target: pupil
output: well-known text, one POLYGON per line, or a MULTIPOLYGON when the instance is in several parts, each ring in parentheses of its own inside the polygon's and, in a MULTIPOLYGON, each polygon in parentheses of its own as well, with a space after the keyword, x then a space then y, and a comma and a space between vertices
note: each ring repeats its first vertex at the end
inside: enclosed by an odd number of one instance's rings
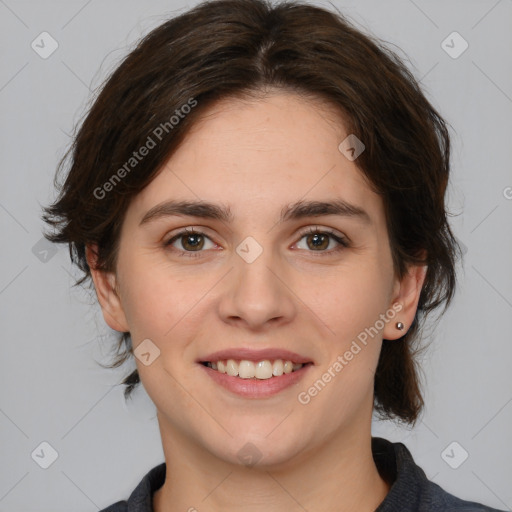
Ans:
POLYGON ((186 245, 196 248, 201 245, 200 240, 201 235, 193 234, 188 234, 186 238, 186 245))
POLYGON ((314 240, 313 242, 313 246, 317 248, 320 247, 325 240, 321 240, 324 239, 325 239, 325 235, 316 233, 318 234, 316 234, 312 235, 314 240))

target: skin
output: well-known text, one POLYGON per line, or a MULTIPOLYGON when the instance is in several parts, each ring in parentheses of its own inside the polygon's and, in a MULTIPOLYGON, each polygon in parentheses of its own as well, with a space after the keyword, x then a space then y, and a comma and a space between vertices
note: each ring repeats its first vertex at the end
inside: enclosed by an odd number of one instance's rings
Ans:
MULTIPOLYGON (((123 222, 116 273, 91 271, 105 320, 112 329, 131 332, 134 348, 149 337, 161 353, 148 367, 135 358, 142 383, 155 404, 167 469, 166 482, 153 498, 156 512, 196 510, 223 511, 374 511, 391 487, 378 473, 371 454, 371 423, 374 375, 383 338, 391 340, 401 337, 413 320, 427 267, 412 267, 401 282, 394 273, 381 198, 370 189, 360 170, 337 149, 347 135, 342 119, 320 102, 289 93, 275 92, 254 101, 221 100, 198 122, 158 176, 131 202, 123 222), (315 364, 301 382, 267 399, 246 399, 234 395, 215 384, 195 360, 214 351, 236 347, 288 349, 311 358, 315 364), (139 225, 147 210, 168 199, 199 199, 229 205, 235 218, 232 223, 194 217, 166 217, 139 225), (296 397, 308 389, 349 347, 358 334, 373 324, 395 304, 403 309, 305 406, 296 397), (277 223, 282 207, 298 200, 329 200, 339 197, 368 211, 371 225, 355 218, 330 215, 277 223), (349 239, 351 245, 334 253, 339 244, 331 237, 317 250, 305 230, 316 227, 323 233, 327 228, 349 239), (163 244, 182 229, 193 227, 206 235, 201 253, 194 252, 185 235, 166 248, 163 244), (236 253, 236 247, 250 235, 264 250, 250 265, 236 253), (248 441, 256 446, 262 456, 254 467, 245 467, 238 458, 239 451, 248 441), (396 330, 396 321, 405 323, 405 331, 396 330), (198 257, 179 256, 187 250, 198 257)), ((87 250, 90 266, 94 269, 94 245, 87 250)))

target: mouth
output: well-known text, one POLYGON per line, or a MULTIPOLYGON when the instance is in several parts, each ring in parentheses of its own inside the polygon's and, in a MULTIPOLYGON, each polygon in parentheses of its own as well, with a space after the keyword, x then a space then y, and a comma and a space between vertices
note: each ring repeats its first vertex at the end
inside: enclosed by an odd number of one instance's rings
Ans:
POLYGON ((264 359, 256 361, 245 359, 235 360, 237 359, 219 359, 212 361, 200 361, 201 364, 219 373, 242 379, 263 380, 267 380, 271 379, 299 371, 304 367, 312 365, 314 362, 295 362, 290 359, 264 359))
POLYGON ((199 368, 203 369, 206 375, 214 384, 223 388, 232 394, 245 399, 267 399, 299 385, 308 373, 310 367, 315 364, 311 361, 298 362, 291 359, 241 359, 219 359, 213 356, 210 360, 197 361, 199 368))
POLYGON ((233 347, 214 352, 200 357, 196 361, 207 377, 212 379, 213 384, 220 386, 231 393, 240 397, 250 399, 265 399, 276 395, 287 389, 295 387, 310 372, 309 368, 317 364, 311 358, 288 350, 275 347, 256 350, 252 348, 242 347, 237 348, 233 347))

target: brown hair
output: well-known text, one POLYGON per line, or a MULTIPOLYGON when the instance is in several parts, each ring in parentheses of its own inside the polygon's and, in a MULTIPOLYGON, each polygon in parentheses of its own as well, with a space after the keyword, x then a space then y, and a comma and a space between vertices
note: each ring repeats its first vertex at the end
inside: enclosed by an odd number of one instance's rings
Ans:
MULTIPOLYGON (((365 150, 355 162, 383 199, 394 267, 399 278, 403 276, 409 264, 429 265, 414 322, 399 341, 384 340, 375 377, 374 407, 381 417, 414 423, 423 407, 416 359, 419 330, 430 312, 445 302, 444 313, 454 294, 456 282, 455 261, 460 248, 450 229, 445 208, 445 195, 449 174, 450 142, 446 123, 427 100, 413 76, 397 55, 377 40, 358 31, 343 15, 300 2, 288 1, 274 6, 265 0, 217 0, 205 2, 157 27, 143 38, 106 81, 59 166, 60 171, 71 154, 72 164, 63 185, 55 184, 61 191, 54 204, 44 209, 43 218, 55 231, 45 236, 53 242, 68 243, 71 258, 85 274, 76 284, 80 285, 91 276, 85 253, 86 244, 98 243, 98 269, 115 272, 120 229, 130 200, 154 178, 197 120, 217 99, 255 97, 269 89, 285 90, 328 102, 343 115, 346 129, 365 143, 365 150), (131 161, 135 151, 156 138, 155 132, 163 136, 141 160, 131 161), (137 170, 126 167, 130 161, 137 170)), ((123 333, 117 344, 117 358, 110 367, 118 367, 133 354, 129 333, 123 333)), ((123 380, 126 398, 141 380, 136 369, 123 380)))

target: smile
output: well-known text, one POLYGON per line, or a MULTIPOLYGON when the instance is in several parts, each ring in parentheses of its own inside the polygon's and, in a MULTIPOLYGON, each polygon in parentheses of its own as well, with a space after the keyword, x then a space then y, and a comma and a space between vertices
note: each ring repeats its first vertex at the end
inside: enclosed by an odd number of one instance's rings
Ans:
POLYGON ((273 361, 269 360, 263 360, 255 362, 248 360, 239 360, 229 359, 227 360, 221 360, 213 362, 203 362, 202 364, 220 373, 226 374, 233 377, 238 377, 244 379, 254 379, 265 380, 280 376, 284 374, 289 374, 302 368, 305 365, 301 363, 294 363, 290 360, 277 359, 273 361))
POLYGON ((204 370, 209 378, 222 389, 229 391, 231 394, 248 399, 260 399, 269 398, 297 384, 314 365, 312 362, 306 363, 293 363, 289 360, 263 360, 255 362, 247 360, 238 360, 229 359, 211 362, 206 360, 197 365, 204 370))

